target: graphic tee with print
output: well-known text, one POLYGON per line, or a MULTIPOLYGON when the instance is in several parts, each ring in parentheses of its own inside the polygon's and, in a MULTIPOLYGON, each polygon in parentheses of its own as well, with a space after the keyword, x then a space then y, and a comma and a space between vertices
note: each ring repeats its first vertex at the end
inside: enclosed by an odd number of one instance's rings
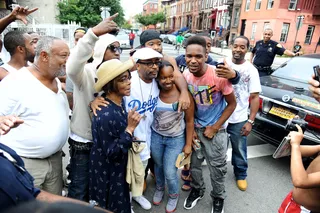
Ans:
POLYGON ((159 95, 159 89, 157 84, 155 80, 151 83, 145 83, 139 76, 137 71, 133 71, 135 72, 131 72, 131 91, 130 96, 125 97, 126 110, 128 111, 136 107, 137 107, 136 111, 140 113, 141 115, 146 117, 141 119, 139 124, 136 128, 134 132, 134 136, 141 140, 146 141, 147 146, 140 154, 141 160, 144 161, 150 158, 151 131, 151 126, 153 122, 154 118, 153 114, 156 108, 159 95))
MULTIPOLYGON (((205 127, 210 126, 214 124, 218 121, 222 114, 226 106, 224 96, 232 93, 233 89, 231 83, 226 79, 217 77, 214 66, 207 65, 206 73, 200 77, 196 77, 187 69, 183 74, 187 82, 189 91, 190 91, 194 99, 196 104, 195 119, 195 127, 205 127)), ((226 128, 226 123, 221 126, 221 128, 226 128)))
POLYGON ((249 118, 248 117, 247 111, 249 107, 249 98, 251 93, 259 93, 261 92, 261 88, 259 75, 257 70, 250 62, 246 61, 242 64, 234 64, 230 58, 226 58, 226 61, 229 66, 233 69, 238 71, 240 75, 240 80, 238 84, 234 85, 233 86, 236 98, 237 106, 235 110, 228 120, 229 123, 237 123, 245 121, 249 118))

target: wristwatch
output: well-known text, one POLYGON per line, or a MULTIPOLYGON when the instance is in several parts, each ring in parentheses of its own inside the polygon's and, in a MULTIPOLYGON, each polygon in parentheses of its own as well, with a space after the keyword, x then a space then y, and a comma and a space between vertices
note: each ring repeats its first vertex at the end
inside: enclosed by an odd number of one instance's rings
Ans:
POLYGON ((89 203, 89 207, 93 208, 99 205, 98 204, 95 200, 90 200, 89 203))
POLYGON ((252 125, 254 125, 254 121, 249 119, 246 121, 252 125))

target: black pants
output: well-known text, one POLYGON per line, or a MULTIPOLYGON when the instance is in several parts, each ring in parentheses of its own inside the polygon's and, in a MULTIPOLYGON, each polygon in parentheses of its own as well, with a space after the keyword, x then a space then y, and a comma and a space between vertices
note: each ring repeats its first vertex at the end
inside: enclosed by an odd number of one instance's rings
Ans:
POLYGON ((147 179, 149 168, 150 170, 150 172, 154 174, 154 162, 152 158, 153 157, 149 158, 147 168, 146 166, 145 173, 145 181, 147 179))

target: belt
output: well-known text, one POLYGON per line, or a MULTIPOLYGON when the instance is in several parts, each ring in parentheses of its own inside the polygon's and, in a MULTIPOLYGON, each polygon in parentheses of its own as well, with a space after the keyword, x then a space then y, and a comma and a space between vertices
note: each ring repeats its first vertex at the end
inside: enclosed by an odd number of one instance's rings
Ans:
POLYGON ((69 137, 68 141, 70 146, 75 149, 78 150, 90 151, 93 145, 93 143, 92 142, 88 142, 86 143, 74 141, 73 139, 69 137))
POLYGON ((271 66, 261 66, 253 65, 259 70, 270 70, 271 68, 271 66))
POLYGON ((55 153, 45 158, 36 158, 28 157, 21 156, 19 157, 29 159, 40 160, 46 160, 55 155, 63 151, 61 150, 60 150, 55 153))

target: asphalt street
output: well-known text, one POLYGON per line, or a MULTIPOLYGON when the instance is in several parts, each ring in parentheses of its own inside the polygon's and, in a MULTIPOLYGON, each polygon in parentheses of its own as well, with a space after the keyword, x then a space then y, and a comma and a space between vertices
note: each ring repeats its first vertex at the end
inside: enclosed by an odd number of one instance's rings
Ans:
MULTIPOLYGON (((249 160, 248 179, 248 189, 244 193, 237 188, 233 172, 233 168, 230 161, 231 157, 231 149, 228 150, 228 170, 226 178, 226 189, 227 197, 225 201, 225 213, 268 213, 277 212, 280 205, 287 194, 292 188, 290 172, 290 163, 289 158, 277 159, 278 160, 272 158, 272 154, 277 148, 265 143, 251 134, 248 139, 248 156, 249 160)), ((189 192, 181 191, 180 198, 176 212, 180 213, 191 213, 195 212, 200 213, 211 213, 212 201, 210 195, 211 187, 209 171, 205 163, 203 166, 203 174, 207 189, 204 197, 193 209, 187 210, 183 208, 183 204, 189 192)), ((135 213, 140 213, 153 212, 151 213, 165 212, 165 208, 167 199, 167 193, 161 205, 157 206, 153 205, 151 210, 145 210, 143 209, 133 201, 133 209, 135 213)), ((148 187, 144 195, 151 203, 155 187, 155 180, 149 175, 148 180, 147 178, 148 187)), ((177 52, 172 45, 163 44, 163 52, 174 57, 178 56, 177 52)), ((129 57, 129 50, 124 50, 121 56, 121 60, 127 60, 129 57)), ((223 58, 223 56, 215 54, 209 54, 216 60, 223 58)), ((135 46, 139 45, 139 37, 137 37, 135 41, 135 46)), ((181 49, 180 54, 185 50, 181 49)))

